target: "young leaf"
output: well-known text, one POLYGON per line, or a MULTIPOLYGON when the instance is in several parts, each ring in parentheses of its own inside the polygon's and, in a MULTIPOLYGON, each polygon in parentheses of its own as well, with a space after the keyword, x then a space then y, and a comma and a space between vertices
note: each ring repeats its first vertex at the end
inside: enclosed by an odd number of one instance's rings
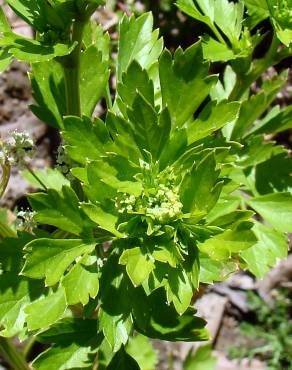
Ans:
POLYGON ((32 303, 25 308, 27 326, 29 330, 43 329, 48 327, 58 321, 64 314, 67 307, 66 299, 65 294, 63 287, 59 287, 57 291, 46 296, 32 303))
POLYGON ((180 127, 186 123, 208 95, 213 85, 217 80, 217 76, 208 76, 208 63, 203 62, 202 48, 200 43, 196 43, 185 51, 178 49, 175 53, 173 59, 169 51, 165 50, 162 54, 159 61, 159 69, 163 107, 168 107, 172 122, 173 129, 180 127), (193 67, 194 65, 198 67, 195 70, 193 67))
POLYGON ((148 277, 151 272, 155 266, 153 262, 147 256, 143 254, 140 248, 136 247, 131 249, 126 249, 122 254, 119 260, 119 264, 127 266, 126 267, 127 272, 132 282, 135 287, 141 285, 148 277))
POLYGON ((74 262, 76 258, 84 254, 91 253, 95 247, 95 243, 91 244, 86 243, 81 240, 71 239, 37 239, 26 245, 26 251, 27 251, 25 264, 22 271, 23 275, 36 279, 46 278, 46 285, 52 286, 59 282, 68 267, 74 262))
POLYGON ((94 298, 97 296, 99 289, 99 274, 97 264, 97 258, 94 256, 90 256, 86 255, 80 259, 66 275, 62 281, 62 286, 65 288, 66 298, 68 305, 73 305, 79 303, 85 305, 89 302, 89 297, 94 298))
POLYGON ((137 60, 143 69, 149 69, 157 60, 163 48, 163 43, 162 39, 158 39, 159 35, 159 31, 157 30, 153 31, 153 17, 151 13, 145 13, 136 19, 133 17, 123 17, 119 27, 119 36, 120 34, 117 68, 117 75, 118 81, 122 81, 122 75, 126 71, 133 60, 137 60))

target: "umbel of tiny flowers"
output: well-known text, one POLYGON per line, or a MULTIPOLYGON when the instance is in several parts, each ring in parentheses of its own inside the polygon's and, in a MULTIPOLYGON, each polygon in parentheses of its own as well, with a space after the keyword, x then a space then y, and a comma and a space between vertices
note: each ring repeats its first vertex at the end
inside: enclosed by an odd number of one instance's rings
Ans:
POLYGON ((28 209, 26 210, 22 210, 17 213, 16 226, 18 230, 29 232, 31 233, 36 226, 36 223, 34 219, 35 212, 31 211, 28 209))
POLYGON ((28 132, 22 132, 15 130, 6 141, 2 143, 2 146, 0 152, 0 159, 1 163, 5 163, 11 166, 15 166, 21 169, 27 166, 27 160, 33 156, 34 150, 34 145, 33 141, 28 132))
POLYGON ((14 166, 21 170, 26 168, 39 183, 44 190, 47 188, 34 172, 29 165, 28 160, 33 157, 35 150, 33 139, 30 137, 29 133, 24 131, 22 132, 16 130, 13 131, 8 139, 0 144, 0 165, 2 169, 2 176, 0 184, 0 197, 4 194, 9 180, 10 174, 10 170, 11 166, 14 166))

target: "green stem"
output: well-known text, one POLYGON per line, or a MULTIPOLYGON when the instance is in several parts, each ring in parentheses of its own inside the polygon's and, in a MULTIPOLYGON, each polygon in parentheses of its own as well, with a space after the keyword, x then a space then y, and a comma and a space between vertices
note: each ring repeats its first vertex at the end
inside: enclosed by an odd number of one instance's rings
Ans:
POLYGON ((0 338, 0 354, 6 362, 10 365, 12 369, 17 370, 28 370, 30 369, 27 363, 24 358, 20 352, 16 350, 15 346, 11 343, 9 339, 1 337, 0 338))
POLYGON ((70 55, 62 58, 62 64, 64 69, 65 83, 66 105, 66 114, 69 115, 81 116, 80 85, 80 59, 84 29, 91 16, 97 8, 97 4, 90 4, 90 3, 86 5, 85 9, 78 9, 78 17, 75 21, 73 25, 71 40, 71 44, 76 44, 75 48, 70 55))
POLYGON ((210 27, 213 32, 217 38, 220 43, 225 44, 226 44, 225 40, 224 39, 221 35, 216 26, 214 25, 211 26, 210 24, 210 27))
POLYGON ((237 80, 234 88, 229 98, 230 101, 240 100, 244 94, 255 81, 270 67, 278 63, 279 61, 277 57, 277 53, 278 49, 280 43, 276 35, 274 34, 272 43, 265 57, 255 62, 250 72, 243 76, 237 74, 237 80))
POLYGON ((1 166, 2 172, 2 176, 0 184, 0 200, 4 194, 8 184, 10 177, 11 168, 9 163, 7 162, 0 164, 1 166))
POLYGON ((109 82, 106 87, 106 101, 107 107, 110 111, 113 107, 113 105, 111 96, 109 82))
POLYGON ((32 350, 37 338, 35 337, 37 336, 33 336, 28 339, 23 351, 23 355, 26 360, 29 356, 32 350))
POLYGON ((48 190, 46 186, 41 180, 35 173, 32 169, 28 164, 26 164, 26 168, 29 172, 41 186, 43 189, 43 190, 47 191, 48 190))
POLYGON ((84 28, 86 24, 86 21, 76 20, 73 26, 72 37, 72 43, 77 43, 76 47, 71 54, 64 58, 63 63, 65 79, 66 108, 66 114, 69 115, 81 116, 80 88, 80 56, 82 44, 82 40, 84 28))

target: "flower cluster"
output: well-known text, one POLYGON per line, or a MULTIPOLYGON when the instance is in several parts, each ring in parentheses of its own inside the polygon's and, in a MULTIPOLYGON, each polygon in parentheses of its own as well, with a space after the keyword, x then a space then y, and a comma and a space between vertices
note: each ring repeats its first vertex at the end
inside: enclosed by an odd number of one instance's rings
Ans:
POLYGON ((30 232, 36 227, 36 221, 34 220, 35 212, 33 212, 29 210, 22 210, 17 213, 17 217, 16 224, 18 230, 30 232))
POLYGON ((2 146, 0 152, 0 162, 5 163, 9 163, 10 165, 14 165, 22 168, 26 163, 26 159, 32 157, 33 153, 34 145, 33 141, 28 133, 24 132, 14 131, 6 142, 2 143, 2 146))
POLYGON ((73 162, 69 157, 65 151, 65 150, 64 146, 60 145, 58 148, 57 153, 56 164, 55 168, 57 169, 64 175, 69 179, 67 180, 72 180, 73 178, 72 174, 71 174, 70 170, 73 166, 73 162))
POLYGON ((119 213, 138 214, 144 215, 162 224, 181 218, 183 206, 179 198, 178 189, 169 187, 161 183, 156 189, 144 190, 138 198, 133 195, 129 195, 125 193, 115 199, 115 205, 119 213))

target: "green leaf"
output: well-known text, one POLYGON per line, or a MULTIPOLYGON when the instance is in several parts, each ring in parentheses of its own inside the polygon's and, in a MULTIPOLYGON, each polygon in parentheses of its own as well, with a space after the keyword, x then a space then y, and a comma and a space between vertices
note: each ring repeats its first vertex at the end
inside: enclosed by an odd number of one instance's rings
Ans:
POLYGON ((109 67, 108 62, 103 60, 103 56, 96 46, 92 45, 85 50, 81 55, 80 62, 80 88, 81 110, 82 114, 86 116, 91 117, 94 110, 98 101, 105 92, 105 88, 109 78, 109 67))
POLYGON ((138 61, 142 68, 148 70, 157 60, 163 48, 163 39, 158 39, 159 35, 159 30, 153 31, 153 18, 152 13, 145 13, 136 19, 133 17, 128 17, 124 16, 119 26, 119 36, 120 34, 118 51, 117 72, 117 77, 118 81, 122 81, 122 76, 127 70, 132 61, 134 60, 138 61))
POLYGON ((66 346, 54 346, 41 353, 32 363, 34 369, 39 370, 55 370, 78 369, 88 369, 90 365, 93 365, 93 361, 94 359, 92 355, 98 350, 96 349, 92 349, 91 343, 86 346, 82 346, 78 343, 72 343, 66 346))
POLYGON ((188 139, 188 143, 189 145, 209 135, 223 127, 227 125, 235 122, 238 117, 239 112, 240 108, 240 103, 234 102, 229 103, 224 101, 217 104, 212 102, 207 105, 197 119, 188 125, 187 129, 188 139))
POLYGON ((81 206, 87 216, 100 227, 100 228, 108 231, 114 235, 118 237, 123 237, 125 236, 116 229, 116 225, 118 221, 118 216, 112 214, 105 211, 99 206, 92 204, 85 204, 85 203, 81 205, 81 206))
POLYGON ((0 335, 6 337, 11 337, 21 332, 23 329, 25 321, 24 309, 42 294, 43 287, 41 282, 27 279, 19 276, 14 273, 6 273, 0 276, 0 322, 1 328, 0 335))
POLYGON ((242 104, 239 117, 237 121, 234 126, 231 137, 234 140, 239 138, 244 135, 246 131, 255 121, 258 118, 264 113, 276 96, 286 83, 287 79, 287 71, 284 71, 278 76, 267 82, 263 85, 263 89, 259 93, 244 101, 242 104))
POLYGON ((87 344, 91 340, 93 345, 92 339, 95 338, 97 339, 97 324, 98 324, 96 319, 72 318, 64 318, 57 323, 51 326, 49 329, 38 334, 37 341, 44 344, 49 344, 53 343, 59 345, 65 345, 69 344, 73 342, 77 342, 81 345, 87 344))
POLYGON ((216 261, 209 258, 209 256, 200 253, 200 269, 199 282, 207 284, 213 284, 214 282, 223 281, 227 279, 230 275, 232 273, 238 270, 238 266, 236 262, 223 261, 216 261))
POLYGON ((8 21, 3 9, 0 6, 0 33, 11 32, 11 27, 9 21, 8 21))
POLYGON ((216 76, 207 76, 209 67, 208 63, 204 63, 201 45, 200 43, 196 43, 185 51, 179 48, 176 51, 173 58, 167 49, 162 54, 159 61, 159 69, 163 107, 167 107, 170 113, 173 129, 181 126, 186 123, 208 95, 212 86, 217 80, 216 76), (197 68, 193 68, 194 64, 197 68))
POLYGON ((38 193, 30 195, 29 200, 32 207, 36 213, 35 220, 41 223, 52 225, 62 230, 67 231, 75 235, 80 234, 84 228, 88 226, 89 220, 85 218, 85 215, 79 207, 79 201, 74 191, 69 187, 63 185, 62 192, 58 192, 53 189, 49 189, 47 193, 38 193))
POLYGON ((269 228, 258 222, 254 226, 253 230, 259 241, 253 246, 245 251, 241 252, 241 256, 247 264, 247 268, 258 278, 263 278, 268 272, 271 267, 274 267, 277 262, 287 257, 288 250, 288 246, 287 239, 283 234, 271 228, 269 228))
POLYGON ((18 60, 27 62, 32 63, 43 62, 48 61, 52 59, 70 54, 74 50, 76 43, 70 46, 64 44, 58 43, 52 46, 43 44, 35 40, 23 37, 13 33, 5 33, 5 37, 0 40, 0 46, 9 47, 9 52, 18 60))
POLYGON ((186 370, 215 370, 216 366, 217 360, 212 354, 212 349, 211 345, 207 345, 205 346, 201 346, 193 353, 191 350, 184 362, 184 365, 183 369, 186 370))
MULTIPOLYGON (((208 15, 203 15, 195 4, 193 0, 177 0, 177 5, 181 11, 182 11, 195 19, 196 19, 204 23, 211 28, 213 23, 212 20, 208 15)), ((211 6, 210 7, 210 11, 211 9, 213 10, 211 6)), ((210 2, 208 2, 209 6, 210 2)))
POLYGON ((292 232, 292 195, 289 193, 277 193, 273 194, 269 194, 253 198, 247 200, 247 203, 257 212, 272 226, 277 230, 283 232, 292 232))
POLYGON ((257 239, 252 230, 251 231, 252 224, 248 222, 241 222, 235 229, 231 230, 227 230, 220 234, 214 236, 208 239, 204 243, 199 243, 198 247, 200 251, 208 255, 211 259, 219 261, 228 260, 234 253, 238 253, 253 246, 257 241, 257 239))
POLYGON ((125 192, 132 195, 136 196, 136 197, 140 195, 142 191, 142 186, 141 182, 135 180, 135 176, 141 171, 140 167, 136 166, 127 159, 114 153, 108 153, 107 157, 91 163, 87 168, 88 169, 87 173, 90 184, 98 179, 109 187, 116 189, 117 192, 125 192))
POLYGON ((267 194, 274 192, 292 192, 292 157, 284 153, 274 156, 266 161, 258 165, 255 170, 255 185, 257 190, 260 195, 267 194))
POLYGON ((0 72, 3 72, 10 64, 12 60, 12 55, 8 52, 7 48, 5 49, 0 49, 0 72))
POLYGON ((58 321, 64 314, 66 310, 67 306, 66 301, 65 292, 63 287, 59 287, 57 291, 49 293, 46 297, 41 298, 38 300, 32 303, 25 308, 26 320, 28 329, 31 330, 43 329, 48 327, 58 321))
POLYGON ((147 255, 143 254, 140 248, 136 247, 131 249, 126 249, 122 254, 119 260, 119 263, 126 266, 126 270, 132 282, 135 287, 141 285, 148 277, 151 272, 155 266, 152 260, 147 255))
POLYGON ((48 31, 48 23, 52 25, 56 30, 57 28, 61 29, 65 26, 63 21, 58 15, 45 0, 32 0, 28 1, 18 0, 7 0, 7 2, 17 15, 21 18, 27 23, 40 32, 48 31))
POLYGON ((107 368, 107 370, 140 370, 140 368, 138 364, 130 355, 126 353, 126 352, 123 347, 119 352, 117 352, 113 359, 107 368))
POLYGON ((164 288, 156 290, 147 298, 140 295, 136 296, 132 301, 134 308, 133 314, 135 319, 134 324, 137 331, 146 336, 152 338, 170 341, 191 341, 189 342, 209 340, 209 334, 205 328, 205 320, 195 316, 196 311, 192 308, 189 308, 184 314, 179 315, 172 304, 167 304, 164 288))
POLYGON ((115 315, 112 313, 108 313, 101 308, 99 315, 99 324, 105 337, 110 345, 113 352, 118 352, 122 345, 127 343, 130 333, 132 329, 132 322, 131 317, 123 314, 119 315, 115 315))
POLYGON ((259 123, 255 125, 253 129, 247 135, 264 134, 268 134, 277 132, 281 132, 292 128, 292 108, 290 105, 282 110, 279 109, 279 106, 275 106, 259 123))
POLYGON ((266 0, 270 13, 271 19, 278 37, 280 41, 288 47, 289 47, 292 42, 292 33, 291 10, 291 1, 273 0, 266 0))
POLYGON ((135 59, 130 65, 127 70, 122 77, 122 81, 118 85, 117 89, 118 95, 125 105, 132 107, 134 101, 138 91, 141 96, 153 107, 154 105, 154 87, 153 82, 150 78, 146 70, 145 71, 135 59))
MULTIPOLYGON (((34 172, 43 184, 49 189, 54 189, 57 191, 61 191, 64 185, 65 186, 70 186, 70 182, 69 181, 61 172, 56 169, 48 168, 44 169, 38 170, 34 170, 34 172)), ((22 176, 32 185, 37 188, 40 188, 40 184, 36 179, 29 171, 26 170, 22 172, 22 176)))
POLYGON ((96 320, 76 319, 67 319, 60 320, 60 321, 49 329, 38 336, 37 340, 43 343, 54 343, 54 345, 43 352, 32 363, 34 369, 47 370, 51 369, 55 370, 64 369, 72 369, 89 368, 92 364, 99 345, 102 339, 97 334, 97 324, 96 320))
POLYGON ((214 152, 210 152, 196 167, 195 164, 191 171, 186 174, 180 187, 181 193, 181 199, 184 206, 184 212, 198 213, 198 211, 207 213, 216 203, 220 195, 222 183, 216 181, 220 171, 216 169, 216 164, 214 152))
POLYGON ((267 5, 266 0, 244 0, 244 3, 248 10, 248 13, 249 17, 247 20, 248 24, 252 29, 265 19, 269 17, 269 10, 267 5))
POLYGON ((155 370, 158 360, 157 351, 155 351, 150 340, 146 337, 140 334, 139 334, 134 337, 130 338, 126 348, 126 352, 132 357, 136 360, 141 370, 155 370))
POLYGON ((226 62, 237 58, 237 56, 233 50, 224 43, 219 42, 211 37, 207 35, 202 37, 202 44, 204 59, 208 60, 212 62, 226 62))
POLYGON ((210 93, 212 100, 217 100, 217 102, 221 102, 223 100, 228 99, 235 85, 236 81, 236 74, 231 67, 231 66, 227 65, 224 72, 223 77, 223 81, 222 83, 219 79, 217 83, 214 87, 213 87, 210 93))
POLYGON ((32 64, 32 71, 29 75, 33 92, 33 96, 37 104, 30 105, 30 108, 37 117, 46 123, 57 128, 63 128, 63 116, 66 110, 64 78, 64 74, 61 64, 54 60, 53 60, 32 64))
POLYGON ((78 261, 62 280, 62 285, 65 290, 67 302, 70 306, 79 303, 86 305, 89 301, 89 297, 94 298, 97 296, 99 289, 99 274, 97 264, 97 258, 94 256, 88 256, 86 255, 78 261))
POLYGON ((82 164, 86 164, 90 161, 100 159, 100 157, 105 151, 106 145, 110 139, 107 129, 103 121, 97 118, 93 123, 88 117, 79 118, 74 116, 64 118, 64 130, 63 135, 65 142, 67 151, 70 157, 75 161, 82 164))
POLYGON ((218 29, 228 38, 232 45, 237 45, 241 33, 244 10, 243 2, 236 3, 230 2, 227 0, 210 0, 207 2, 204 0, 178 0, 177 4, 180 9, 192 17, 206 24, 213 31, 220 42, 225 43, 218 29))
POLYGON ((157 160, 164 147, 166 141, 168 140, 171 128, 171 121, 169 115, 168 110, 164 110, 159 117, 152 106, 138 93, 133 103, 132 108, 128 110, 128 116, 133 125, 133 136, 142 154, 145 149, 152 154, 153 160, 157 160))
POLYGON ((191 302, 193 294, 193 289, 192 284, 186 272, 182 269, 170 269, 168 274, 167 295, 168 302, 173 302, 176 310, 180 315, 184 313, 188 308, 191 302))
POLYGON ((25 248, 27 252, 25 264, 22 271, 23 275, 36 279, 40 279, 45 278, 46 284, 48 286, 52 286, 59 282, 60 278, 62 277, 66 270, 75 260, 78 256, 92 252, 95 247, 95 243, 91 244, 85 242, 81 240, 73 239, 38 239, 27 244, 25 248))
POLYGON ((35 238, 36 237, 28 233, 19 233, 17 237, 5 237, 0 243, 0 265, 2 272, 12 272, 19 273, 22 267, 24 262, 23 255, 23 246, 35 238))

